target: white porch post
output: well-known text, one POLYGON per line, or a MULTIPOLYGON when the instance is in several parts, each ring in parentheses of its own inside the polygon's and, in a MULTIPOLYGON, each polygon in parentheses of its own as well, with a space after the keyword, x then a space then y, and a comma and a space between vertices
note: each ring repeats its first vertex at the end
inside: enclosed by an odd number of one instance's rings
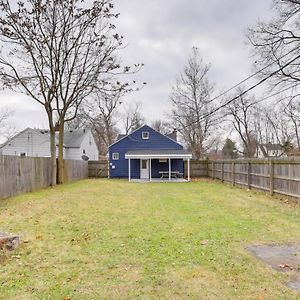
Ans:
POLYGON ((169 158, 169 181, 171 181, 171 158, 169 158))
POLYGON ((188 159, 188 181, 190 181, 190 159, 188 159))
POLYGON ((150 179, 150 183, 152 180, 152 175, 151 164, 152 160, 150 157, 149 164, 149 171, 150 179))
POLYGON ((129 179, 129 183, 131 180, 131 160, 129 157, 128 163, 128 167, 129 179))

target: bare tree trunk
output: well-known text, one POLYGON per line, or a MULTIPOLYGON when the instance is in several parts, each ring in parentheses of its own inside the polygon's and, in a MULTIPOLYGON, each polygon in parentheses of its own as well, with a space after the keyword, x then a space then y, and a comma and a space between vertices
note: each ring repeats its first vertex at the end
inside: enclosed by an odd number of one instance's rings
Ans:
POLYGON ((56 185, 57 173, 56 156, 56 148, 55 135, 55 131, 52 127, 50 130, 50 140, 51 158, 51 186, 55 186, 56 185))
POLYGON ((58 154, 58 184, 63 184, 64 182, 64 158, 63 154, 64 146, 63 148, 64 142, 64 123, 62 120, 60 123, 59 137, 58 154))
POLYGON ((2 86, 28 95, 45 108, 48 115, 51 135, 52 182, 54 186, 54 176, 55 143, 53 118, 58 119, 60 128, 58 162, 58 183, 63 183, 63 146, 64 124, 74 119, 80 108, 85 106, 82 102, 97 92, 107 97, 108 109, 114 110, 120 103, 119 96, 133 90, 134 83, 120 82, 117 77, 122 74, 133 74, 142 68, 142 64, 134 64, 134 66, 123 66, 117 55, 118 51, 123 48, 123 36, 117 33, 114 22, 120 14, 114 12, 113 0, 92 1, 80 0, 53 1, 49 0, 24 0, 20 1, 0 0, 0 41, 6 46, 1 48, 0 55, 0 80, 2 86))
POLYGON ((53 124, 53 119, 52 112, 51 110, 47 110, 48 120, 50 132, 50 144, 51 162, 51 186, 55 186, 57 182, 57 171, 56 152, 56 145, 55 128, 53 124))

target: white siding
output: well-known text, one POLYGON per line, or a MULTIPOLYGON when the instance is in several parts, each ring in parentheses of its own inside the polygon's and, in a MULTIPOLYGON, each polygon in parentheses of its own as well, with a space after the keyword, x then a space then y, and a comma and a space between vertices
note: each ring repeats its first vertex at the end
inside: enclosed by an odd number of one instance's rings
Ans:
POLYGON ((82 160, 81 156, 83 155, 81 154, 80 153, 80 148, 66 148, 65 151, 65 159, 72 160, 82 160))
POLYGON ((89 157, 90 160, 98 160, 99 158, 99 153, 98 148, 95 141, 94 137, 91 131, 92 130, 89 130, 86 135, 81 145, 81 147, 80 149, 82 154, 84 149, 85 151, 85 155, 89 157))
MULTIPOLYGON (((50 137, 48 133, 43 134, 38 130, 28 129, 23 132, 15 137, 7 144, 2 148, 0 150, 0 155, 8 155, 19 156, 23 153, 26 153, 26 156, 35 157, 51 157, 50 146, 50 137)), ((98 160, 99 156, 98 149, 95 142, 94 138, 90 130, 87 130, 84 138, 81 144, 81 147, 75 148, 64 148, 64 158, 72 160, 82 160, 82 155, 88 156, 90 160, 98 160)), ((58 148, 57 150, 57 156, 58 154, 58 148)))
POLYGON ((35 130, 28 129, 23 132, 14 138, 0 150, 0 154, 5 155, 11 155, 18 156, 22 153, 26 153, 26 156, 37 157, 50 157, 50 139, 49 134, 43 134, 35 130))
POLYGON ((90 130, 88 130, 82 143, 81 144, 80 150, 81 156, 83 155, 85 155, 89 157, 89 160, 98 160, 99 158, 99 152, 92 133, 90 130), (84 150, 85 150, 85 154, 84 154, 84 150))
POLYGON ((85 155, 91 160, 98 160, 99 158, 99 154, 98 149, 93 136, 90 130, 87 130, 87 131, 83 140, 80 148, 66 148, 65 153, 65 159, 80 160, 82 160, 82 156, 85 155))

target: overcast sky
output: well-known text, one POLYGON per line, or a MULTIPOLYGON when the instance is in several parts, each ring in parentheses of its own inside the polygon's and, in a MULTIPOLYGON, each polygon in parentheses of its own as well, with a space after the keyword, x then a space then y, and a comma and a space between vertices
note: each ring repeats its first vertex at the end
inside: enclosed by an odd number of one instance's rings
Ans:
MULTIPOLYGON (((162 118, 170 106, 169 97, 171 86, 175 79, 182 70, 193 46, 198 47, 205 62, 212 64, 210 76, 211 80, 216 86, 216 90, 227 89, 243 79, 252 72, 249 47, 245 43, 245 30, 250 26, 254 25, 258 19, 265 20, 272 14, 271 7, 271 0, 191 0, 187 1, 171 0, 115 0, 115 9, 121 13, 118 23, 119 32, 123 34, 128 45, 122 53, 123 61, 130 64, 140 62, 144 63, 145 67, 135 78, 140 82, 147 82, 147 86, 143 90, 128 97, 125 101, 141 101, 143 113, 148 121, 162 118)), ((23 95, 16 95, 10 92, 0 92, 0 107, 9 107, 15 110, 14 121, 20 130, 27 127, 46 128, 47 123, 46 115, 40 106, 23 95)))

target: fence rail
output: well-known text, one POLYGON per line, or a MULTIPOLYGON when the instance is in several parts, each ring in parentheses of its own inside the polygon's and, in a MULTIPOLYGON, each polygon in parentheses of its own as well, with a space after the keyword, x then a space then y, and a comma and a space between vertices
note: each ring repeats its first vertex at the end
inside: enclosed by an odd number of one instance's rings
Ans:
MULTIPOLYGON (((190 174, 191 178, 200 177, 208 177, 208 160, 191 160, 190 163, 190 174)), ((188 164, 185 160, 184 165, 184 172, 186 178, 188 173, 187 167, 188 169, 188 164)))
MULTIPOLYGON (((213 161, 204 160, 200 161, 191 161, 190 166, 192 178, 199 177, 209 177, 236 185, 241 185, 250 189, 255 188, 261 189, 267 191, 272 195, 275 193, 300 198, 300 160, 293 159, 289 160, 275 159, 277 160, 235 160, 213 161)), ((50 186, 51 182, 51 162, 50 158, 39 158, 8 156, 0 156, 0 199, 10 197, 18 194, 32 191, 50 186)), ((87 162, 81 161, 65 160, 65 182, 91 177, 105 178, 108 177, 108 161, 104 160, 87 162)), ((185 174, 187 174, 187 164, 185 164, 185 174)))
POLYGON ((96 178, 107 178, 109 174, 108 161, 106 160, 101 160, 97 161, 89 161, 88 166, 88 171, 89 177, 96 178))
POLYGON ((89 171, 88 166, 88 162, 84 161, 76 160, 66 160, 65 159, 64 164, 65 162, 64 182, 69 182, 78 180, 88 178, 88 173, 89 171))
POLYGON ((267 191, 272 195, 275 193, 293 197, 300 198, 300 160, 281 160, 278 159, 274 160, 241 160, 219 161, 208 161, 208 176, 214 179, 218 179, 224 182, 228 182, 233 185, 237 184, 247 187, 248 189, 255 188, 267 191))
MULTIPOLYGON (((29 192, 48 187, 51 185, 51 159, 49 158, 28 157, 8 156, 0 156, 0 199, 6 198, 23 193, 29 192)), ((88 177, 88 163, 83 161, 65 160, 65 165, 64 176, 65 182, 68 182, 81 179, 88 177)))

